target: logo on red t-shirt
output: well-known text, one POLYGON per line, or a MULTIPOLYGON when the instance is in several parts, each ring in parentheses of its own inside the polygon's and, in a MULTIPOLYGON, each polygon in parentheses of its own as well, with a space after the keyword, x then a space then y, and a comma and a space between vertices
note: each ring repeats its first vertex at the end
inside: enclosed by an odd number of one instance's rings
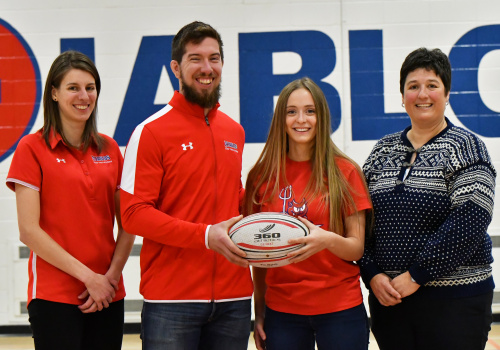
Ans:
POLYGON ((293 216, 297 217, 298 216, 303 217, 307 219, 308 206, 307 201, 304 197, 300 202, 296 201, 294 192, 293 191, 292 185, 290 185, 282 189, 281 189, 279 197, 283 202, 283 213, 293 216))

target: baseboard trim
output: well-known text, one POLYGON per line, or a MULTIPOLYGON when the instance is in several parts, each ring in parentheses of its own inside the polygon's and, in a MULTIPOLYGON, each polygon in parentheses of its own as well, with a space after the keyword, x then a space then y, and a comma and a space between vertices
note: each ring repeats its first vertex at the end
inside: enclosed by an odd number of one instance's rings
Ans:
MULTIPOLYGON (((31 330, 29 325, 10 325, 6 326, 0 326, 0 335, 12 335, 27 336, 31 336, 31 330)), ((141 323, 124 323, 124 334, 139 334, 141 329, 141 323)), ((493 323, 500 323, 500 314, 493 314, 493 323)), ((251 324, 251 331, 254 327, 254 322, 252 319, 251 324)))

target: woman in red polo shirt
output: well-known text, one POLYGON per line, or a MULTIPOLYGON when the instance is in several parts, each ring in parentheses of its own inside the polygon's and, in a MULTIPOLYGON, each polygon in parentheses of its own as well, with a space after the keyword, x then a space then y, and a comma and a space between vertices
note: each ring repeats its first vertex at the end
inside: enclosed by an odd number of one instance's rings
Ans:
POLYGON ((20 238, 31 250, 29 262, 28 311, 36 349, 107 349, 121 349, 123 330, 125 293, 121 274, 135 238, 122 230, 119 215, 119 189, 123 160, 119 147, 113 139, 96 132, 96 108, 101 85, 96 67, 88 57, 76 51, 67 51, 58 56, 51 66, 46 82, 43 99, 44 111, 44 125, 42 129, 21 139, 15 152, 7 178, 7 186, 15 191, 20 234, 20 238), (117 238, 115 242, 113 230, 115 215, 118 226, 117 238))
POLYGON ((292 82, 283 89, 278 99, 268 138, 261 155, 248 175, 245 195, 244 210, 246 214, 257 212, 282 212, 296 216, 308 226, 311 235, 303 238, 290 240, 290 244, 305 243, 304 247, 289 254, 291 264, 272 269, 253 268, 255 311, 255 324, 254 337, 258 349, 314 350, 316 344, 319 349, 368 350, 369 327, 359 282, 359 268, 354 262, 363 256, 365 220, 365 211, 370 209, 371 205, 361 171, 358 166, 337 148, 331 139, 330 112, 324 95, 320 88, 309 78, 303 78, 292 82))

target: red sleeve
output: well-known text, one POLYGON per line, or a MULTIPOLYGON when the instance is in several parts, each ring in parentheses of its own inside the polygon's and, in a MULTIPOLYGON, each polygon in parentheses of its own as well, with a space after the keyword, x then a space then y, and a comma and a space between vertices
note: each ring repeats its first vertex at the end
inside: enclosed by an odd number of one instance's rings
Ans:
POLYGON ((106 138, 108 143, 109 151, 114 153, 115 157, 112 159, 118 159, 118 175, 116 181, 116 190, 120 190, 120 184, 122 175, 123 165, 124 160, 120 149, 116 141, 110 137, 102 134, 101 135, 106 138))
POLYGON ((199 223, 192 223, 175 218, 161 211, 157 207, 164 170, 162 163, 163 152, 154 138, 146 127, 138 126, 132 135, 126 150, 121 185, 121 211, 123 228, 128 232, 166 245, 182 247, 205 247, 205 232, 208 225, 199 223))
POLYGON ((239 199, 239 212, 241 213, 243 212, 244 198, 245 194, 245 190, 242 185, 241 180, 240 182, 239 199))
POLYGON ((350 193, 353 199, 356 208, 350 212, 347 216, 354 214, 354 212, 373 208, 370 200, 364 180, 363 176, 357 169, 353 164, 346 160, 341 160, 338 164, 347 181, 350 186, 350 193))
POLYGON ((120 189, 121 177, 122 177, 123 165, 124 160, 123 156, 121 152, 118 147, 118 152, 117 156, 119 160, 119 165, 117 181, 116 188, 117 190, 120 189))
POLYGON ((15 183, 17 183, 33 189, 39 192, 42 184, 42 173, 40 163, 34 148, 29 142, 31 138, 37 137, 38 133, 34 135, 28 135, 22 138, 17 147, 12 160, 6 181, 6 185, 12 190, 15 191, 15 183))

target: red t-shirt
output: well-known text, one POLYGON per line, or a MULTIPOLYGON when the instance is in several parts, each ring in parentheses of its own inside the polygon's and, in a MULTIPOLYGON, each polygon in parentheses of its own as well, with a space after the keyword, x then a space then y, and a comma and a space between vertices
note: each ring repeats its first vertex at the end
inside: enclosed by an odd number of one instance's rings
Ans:
MULTIPOLYGON (((115 210, 114 196, 119 187, 123 162, 123 158, 117 143, 112 139, 104 135, 109 144, 99 155, 92 146, 84 153, 65 145, 60 135, 51 135, 50 143, 52 147, 48 147, 40 132, 22 137, 15 152, 6 181, 9 188, 15 191, 15 182, 40 192, 40 227, 60 245, 73 256, 96 273, 105 274, 109 268, 115 247, 113 230, 115 210)), ((35 298, 58 302, 78 305, 84 303, 76 297, 87 289, 83 283, 50 264, 31 251, 29 261, 28 303, 35 298)), ((114 300, 119 300, 126 297, 122 278, 114 300)))
MULTIPOLYGON (((357 306, 363 302, 359 279, 359 267, 351 261, 342 260, 328 250, 324 249, 302 262, 281 267, 268 269, 266 279, 267 288, 266 295, 266 305, 273 310, 281 312, 305 315, 314 315, 341 311, 357 306)), ((289 187, 282 185, 272 201, 262 206, 261 212, 284 212, 291 215, 304 217, 314 224, 319 225, 325 230, 329 230, 329 211, 321 206, 319 199, 308 201, 303 194, 312 173, 310 161, 298 162, 287 159, 286 166, 286 177, 289 183, 289 187)), ((351 193, 358 212, 372 207, 360 174, 352 164, 343 158, 336 158, 337 164, 352 188, 351 193)))

